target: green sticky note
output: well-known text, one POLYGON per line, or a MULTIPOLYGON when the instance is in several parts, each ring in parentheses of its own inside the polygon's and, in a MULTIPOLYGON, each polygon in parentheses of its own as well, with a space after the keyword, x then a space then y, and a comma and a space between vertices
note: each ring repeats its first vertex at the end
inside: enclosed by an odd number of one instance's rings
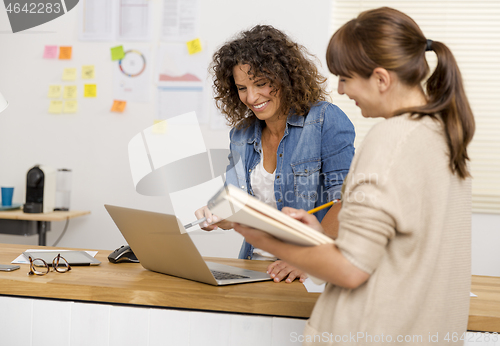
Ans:
POLYGON ((111 57, 113 61, 120 60, 125 56, 123 48, 123 46, 118 46, 111 48, 111 57))

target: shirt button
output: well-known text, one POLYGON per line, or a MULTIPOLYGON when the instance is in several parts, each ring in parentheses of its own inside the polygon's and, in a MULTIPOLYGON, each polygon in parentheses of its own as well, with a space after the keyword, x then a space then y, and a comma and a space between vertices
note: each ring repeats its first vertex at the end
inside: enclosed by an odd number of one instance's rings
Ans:
POLYGON ((305 169, 305 173, 309 172, 307 171, 309 170, 305 169))
POLYGON ((250 254, 247 258, 249 261, 251 258, 250 254))
POLYGON ((280 154, 279 153, 279 157, 282 157, 284 155, 280 154))
POLYGON ((253 171, 251 170, 253 169, 249 169, 249 172, 253 171))
POLYGON ((279 199, 278 202, 281 203, 282 201, 282 199, 279 199))

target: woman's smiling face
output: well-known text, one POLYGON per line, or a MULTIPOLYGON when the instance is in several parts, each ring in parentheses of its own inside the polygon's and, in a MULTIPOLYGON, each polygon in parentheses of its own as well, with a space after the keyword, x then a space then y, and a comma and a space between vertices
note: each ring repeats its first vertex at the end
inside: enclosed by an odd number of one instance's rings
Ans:
POLYGON ((280 97, 279 89, 277 92, 271 85, 271 81, 267 78, 248 74, 251 65, 245 64, 238 64, 233 69, 233 75, 240 99, 246 106, 254 112, 258 119, 263 120, 268 120, 276 118, 283 114, 279 114, 280 102, 279 95, 280 97))

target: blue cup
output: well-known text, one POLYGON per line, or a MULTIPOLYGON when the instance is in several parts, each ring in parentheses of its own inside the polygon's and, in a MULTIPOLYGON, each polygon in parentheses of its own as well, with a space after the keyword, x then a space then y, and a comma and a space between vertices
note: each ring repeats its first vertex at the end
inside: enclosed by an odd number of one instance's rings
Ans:
POLYGON ((12 206, 12 202, 14 187, 1 187, 2 206, 12 206))

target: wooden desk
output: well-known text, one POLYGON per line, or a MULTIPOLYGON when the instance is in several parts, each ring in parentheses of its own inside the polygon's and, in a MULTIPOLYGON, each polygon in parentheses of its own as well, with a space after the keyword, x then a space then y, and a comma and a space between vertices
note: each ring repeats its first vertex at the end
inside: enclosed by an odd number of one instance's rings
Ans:
MULTIPOLYGON (((265 282, 217 287, 156 273, 143 269, 140 264, 110 264, 106 258, 111 251, 99 251, 96 257, 103 263, 95 267, 74 267, 71 272, 63 274, 53 273, 43 276, 27 276, 28 265, 21 265, 21 269, 13 272, 0 272, 0 295, 104 303, 122 304, 151 307, 158 307, 251 314, 308 319, 319 294, 315 293, 308 293, 302 284, 295 280, 293 284, 265 282)), ((471 291, 478 296, 471 299, 468 331, 500 332, 500 278, 496 277, 473 276, 471 291)), ((268 263, 261 261, 251 261, 231 259, 207 258, 208 260, 255 270, 265 271, 268 263)), ((9 263, 26 249, 26 245, 0 244, 0 263, 9 263)))
MULTIPOLYGON (((276 284, 271 281, 218 287, 152 272, 144 269, 140 264, 133 263, 111 264, 107 258, 111 251, 98 251, 96 258, 102 262, 98 267, 73 267, 72 272, 61 274, 53 273, 43 276, 28 276, 29 265, 21 265, 21 269, 13 272, 0 272, 0 295, 8 295, 38 298, 49 298, 79 301, 126 304, 199 310, 243 313, 265 315, 308 318, 319 294, 308 293, 302 284, 297 281, 291 284, 282 283, 276 284)), ((261 261, 249 261, 230 259, 211 258, 207 260, 265 272, 269 263, 261 261)), ((0 263, 9 263, 26 250, 26 245, 0 244, 0 263)))
POLYGON ((38 245, 45 246, 46 244, 46 233, 50 231, 51 221, 62 221, 88 214, 90 214, 90 211, 57 211, 49 213, 25 213, 20 209, 16 210, 6 211, 0 211, 0 233, 23 235, 29 235, 38 234, 38 245))

